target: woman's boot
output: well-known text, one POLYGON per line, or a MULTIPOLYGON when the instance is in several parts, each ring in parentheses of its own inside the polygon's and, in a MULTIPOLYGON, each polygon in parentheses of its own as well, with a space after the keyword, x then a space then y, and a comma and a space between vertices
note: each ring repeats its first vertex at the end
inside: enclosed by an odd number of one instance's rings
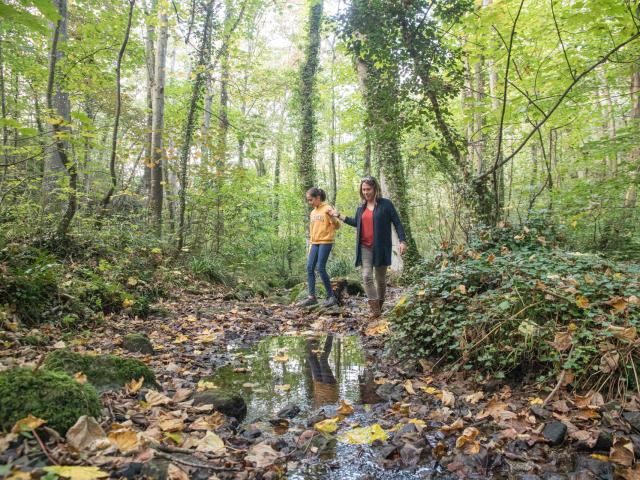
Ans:
POLYGON ((370 309, 370 319, 375 319, 379 317, 381 313, 379 300, 375 299, 376 300, 368 300, 369 305, 370 309))

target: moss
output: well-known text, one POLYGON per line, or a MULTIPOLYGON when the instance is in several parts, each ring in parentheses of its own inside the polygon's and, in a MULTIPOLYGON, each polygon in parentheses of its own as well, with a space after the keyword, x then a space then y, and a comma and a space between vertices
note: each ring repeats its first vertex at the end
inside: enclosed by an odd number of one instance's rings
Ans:
POLYGON ((91 385, 82 385, 66 374, 41 369, 35 373, 29 368, 14 368, 0 373, 0 425, 3 431, 7 431, 19 420, 30 414, 48 421, 47 425, 63 434, 83 415, 98 417, 101 411, 101 405, 95 390, 91 385))
POLYGON ((127 335, 123 337, 122 348, 132 352, 139 352, 145 354, 154 354, 154 350, 152 344, 149 339, 145 335, 137 333, 133 333, 127 335))
POLYGON ((104 355, 98 356, 84 355, 65 349, 55 351, 48 355, 44 363, 45 367, 51 370, 66 372, 71 375, 79 371, 85 374, 89 382, 101 390, 120 387, 133 379, 144 377, 146 386, 156 386, 155 375, 144 363, 138 360, 120 357, 113 355, 104 355))

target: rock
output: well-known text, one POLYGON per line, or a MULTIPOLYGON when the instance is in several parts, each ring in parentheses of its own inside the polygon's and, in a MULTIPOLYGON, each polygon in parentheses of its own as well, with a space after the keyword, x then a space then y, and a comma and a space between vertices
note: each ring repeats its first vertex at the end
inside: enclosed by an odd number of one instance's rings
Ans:
POLYGON ((388 383, 379 386, 376 391, 376 394, 383 399, 387 401, 398 401, 402 400, 404 393, 404 387, 401 385, 395 385, 388 383))
POLYGON ((561 422, 554 421, 546 424, 542 434, 549 442, 552 446, 556 446, 562 443, 565 437, 567 430, 567 426, 561 422))
POLYGON ((116 478, 125 478, 128 480, 132 480, 136 478, 140 475, 142 470, 143 464, 138 462, 132 462, 127 464, 123 467, 116 471, 115 474, 116 478))
POLYGON ((245 430, 241 433, 243 437, 249 440, 253 440, 261 436, 262 436, 262 431, 256 428, 245 430))
POLYGON ((82 385, 65 373, 57 372, 41 369, 34 373, 32 369, 16 367, 0 373, 0 430, 10 430, 15 422, 30 415, 47 420, 47 425, 63 435, 83 415, 98 418, 101 414, 102 407, 95 389, 89 384, 82 385))
POLYGON ((543 420, 548 420, 552 418, 552 413, 548 410, 544 408, 543 408, 539 405, 533 405, 530 407, 530 411, 537 417, 543 420))
POLYGON ((122 341, 122 348, 131 352, 136 352, 151 355, 153 355, 155 352, 151 342, 147 336, 138 333, 134 333, 125 336, 122 341))
POLYGON ((141 470, 140 474, 145 478, 157 480, 167 480, 168 476, 168 470, 170 462, 164 459, 157 459, 155 458, 143 464, 141 470))
POLYGON ((287 418, 291 419, 295 417, 300 413, 301 409, 296 405, 291 404, 286 406, 278 412, 277 412, 276 416, 279 418, 287 418))
POLYGON ((600 431, 595 444, 593 450, 598 451, 607 452, 607 454, 613 445, 613 441, 611 433, 604 431, 600 431))
POLYGON ((216 410, 224 414, 235 418, 241 420, 246 416, 247 410, 247 406, 245 400, 241 397, 227 392, 216 390, 204 390, 204 391, 196 393, 193 398, 193 406, 204 405, 213 405, 216 410))
POLYGON ((592 473, 597 479, 606 480, 614 480, 614 468, 613 464, 605 461, 602 461, 587 455, 577 455, 574 466, 575 472, 579 474, 585 470, 592 473))
POLYGON ((622 414, 623 418, 627 421, 636 432, 640 432, 640 412, 629 412, 627 411, 622 414))
POLYGON ((148 366, 139 360, 110 355, 84 355, 65 349, 60 349, 54 351, 47 356, 43 365, 47 369, 66 373, 72 375, 78 372, 84 373, 90 383, 100 391, 122 387, 132 380, 144 377, 146 386, 157 387, 154 374, 148 366))
POLYGON ((317 414, 312 416, 307 419, 307 427, 312 427, 317 423, 326 419, 327 419, 326 414, 325 416, 324 412, 321 412, 317 414))

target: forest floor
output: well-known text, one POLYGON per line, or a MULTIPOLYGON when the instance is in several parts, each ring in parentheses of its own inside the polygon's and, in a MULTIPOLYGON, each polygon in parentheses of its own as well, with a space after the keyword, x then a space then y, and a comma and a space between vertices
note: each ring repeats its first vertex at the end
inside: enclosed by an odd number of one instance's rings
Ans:
MULTIPOLYGON (((31 347, 18 342, 0 355, 2 366, 36 365, 44 353, 66 347, 89 354, 111 353, 139 358, 153 369, 162 390, 149 390, 133 382, 122 389, 103 392, 100 397, 108 415, 100 419, 101 431, 85 432, 82 440, 65 438, 44 427, 40 436, 0 437, 0 463, 8 463, 3 472, 11 478, 40 478, 44 465, 84 466, 56 473, 73 478, 99 478, 108 475, 117 478, 300 478, 370 479, 457 478, 587 479, 592 478, 640 478, 640 467, 634 464, 634 451, 640 451, 640 401, 627 404, 605 403, 597 392, 581 396, 560 389, 553 398, 538 385, 525 385, 504 381, 477 381, 471 372, 453 374, 439 370, 428 358, 416 363, 399 362, 383 355, 387 331, 386 320, 370 325, 361 297, 346 298, 342 307, 329 312, 301 310, 290 305, 286 297, 244 302, 226 300, 223 290, 208 289, 200 291, 178 292, 155 307, 157 313, 144 320, 115 315, 92 330, 59 340, 54 329, 41 328, 59 341, 47 346, 31 347), (246 404, 248 413, 237 419, 217 412, 207 401, 206 393, 221 390, 231 395, 231 402, 246 404), (144 354, 124 351, 119 342, 123 335, 135 332, 147 334, 156 353, 144 354)), ((397 299, 402 292, 393 288, 391 297, 397 299)))

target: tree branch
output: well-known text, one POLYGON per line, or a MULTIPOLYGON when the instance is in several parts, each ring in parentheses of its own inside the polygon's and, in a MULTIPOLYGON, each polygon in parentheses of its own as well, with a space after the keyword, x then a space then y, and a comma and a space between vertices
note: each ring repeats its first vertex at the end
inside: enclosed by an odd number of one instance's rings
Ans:
POLYGON ((554 1, 550 0, 551 10, 553 18, 556 31, 563 53, 565 59, 571 75, 574 81, 575 79, 575 75, 572 67, 568 58, 566 50, 562 39, 561 34, 558 23, 556 17, 554 7, 554 1))
POLYGON ((606 62, 615 53, 640 37, 640 31, 639 31, 620 44, 613 48, 597 61, 578 75, 560 96, 549 112, 545 116, 529 133, 516 149, 509 155, 504 158, 490 169, 475 179, 477 181, 482 181, 490 175, 496 170, 512 160, 524 147, 539 128, 543 126, 572 90, 581 80, 600 65, 606 62))

